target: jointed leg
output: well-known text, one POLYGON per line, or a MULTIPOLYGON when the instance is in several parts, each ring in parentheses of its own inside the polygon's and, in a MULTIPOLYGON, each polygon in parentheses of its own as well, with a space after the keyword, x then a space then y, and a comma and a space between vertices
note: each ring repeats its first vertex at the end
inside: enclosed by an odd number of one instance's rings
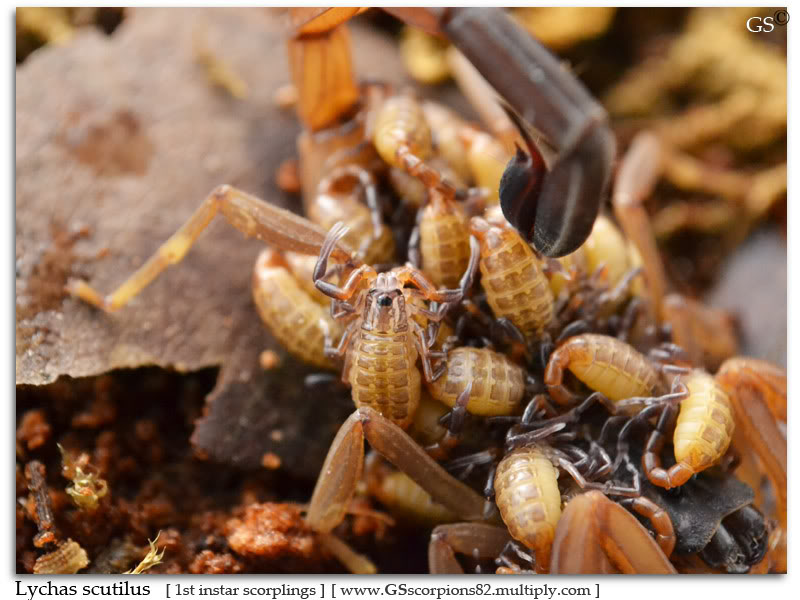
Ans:
POLYGON ((620 500, 619 503, 626 507, 635 511, 642 516, 650 521, 656 532, 656 541, 666 556, 669 557, 674 549, 676 541, 673 525, 669 516, 665 510, 651 500, 643 496, 635 498, 628 498, 620 500))
POLYGON ((487 505, 482 497, 468 486, 452 477, 437 463, 406 433, 391 421, 370 408, 363 407, 359 409, 365 435, 372 448, 378 452, 427 491, 433 499, 466 520, 483 520, 494 515, 493 507, 487 505))
POLYGON ((571 337, 585 333, 591 333, 591 326, 584 320, 580 319, 572 322, 564 328, 554 342, 556 346, 560 345, 562 342, 571 337))
POLYGON ((661 313, 661 302, 667 290, 667 278, 655 240, 649 218, 642 201, 650 194, 662 172, 662 162, 661 147, 657 137, 650 133, 640 133, 634 140, 621 162, 615 184, 612 201, 615 214, 626 235, 635 245, 643 261, 644 270, 649 298, 648 308, 653 312, 652 317, 658 318, 661 313))
MULTIPOLYGON (((71 294, 107 312, 113 312, 123 307, 169 266, 180 262, 203 231, 217 214, 222 214, 229 223, 248 237, 255 237, 279 249, 314 255, 320 252, 326 237, 324 230, 304 218, 266 202, 228 185, 223 185, 214 189, 190 218, 138 269, 113 292, 105 297, 82 280, 70 280, 65 289, 71 294)), ((334 239, 328 252, 331 258, 340 262, 351 262, 350 254, 344 246, 334 239)))
POLYGON ((627 272, 615 287, 600 294, 596 301, 598 313, 607 314, 614 311, 619 304, 627 298, 630 292, 630 288, 634 280, 641 272, 641 267, 635 267, 627 272))
POLYGON ((455 552, 479 558, 496 558, 502 553, 510 538, 507 528, 481 523, 453 523, 455 524, 440 525, 435 528, 431 536, 428 555, 429 559, 429 573, 434 574, 456 574, 463 573, 463 569, 455 557, 455 552))
MULTIPOLYGON (((614 472, 618 469, 623 460, 629 461, 628 455, 629 447, 628 438, 633 428, 639 425, 647 424, 650 418, 660 415, 663 409, 662 405, 654 404, 647 406, 634 416, 627 419, 625 423, 618 433, 616 449, 616 455, 613 467, 614 472)), ((611 430, 606 428, 612 421, 610 418, 601 431, 600 439, 605 441, 607 433, 611 430)))
POLYGON ((686 398, 688 394, 688 390, 684 384, 678 381, 673 386, 670 392, 661 396, 653 397, 634 397, 623 400, 616 403, 616 411, 625 411, 633 407, 646 407, 656 405, 675 404, 686 398))
POLYGON ((521 570, 518 564, 511 557, 515 559, 521 559, 526 562, 531 566, 535 565, 536 560, 533 555, 523 550, 524 546, 519 542, 512 539, 505 546, 503 550, 495 560, 495 564, 500 565, 495 573, 499 574, 534 573, 535 571, 528 570, 526 571, 521 570))
POLYGON ((554 460, 558 466, 570 475, 580 488, 588 490, 597 490, 607 495, 616 495, 632 497, 640 495, 640 489, 638 485, 638 481, 635 481, 633 486, 629 487, 624 486, 613 480, 609 480, 604 482, 596 482, 588 481, 567 457, 555 455, 551 460, 554 460))
POLYGON ((429 493, 433 499, 466 520, 482 520, 487 516, 492 517, 491 505, 487 505, 483 498, 468 486, 452 477, 411 438, 395 424, 371 408, 363 407, 354 412, 341 427, 328 453, 311 499, 305 520, 314 531, 325 534, 330 532, 343 520, 362 475, 364 456, 364 438, 368 440, 372 448, 407 475, 429 493))
POLYGON ((480 256, 479 243, 473 235, 470 239, 471 256, 469 264, 460 281, 458 289, 446 290, 440 290, 418 269, 406 266, 397 270, 397 278, 402 284, 411 283, 416 286, 424 298, 430 301, 442 303, 455 303, 460 302, 472 285, 480 256))
POLYGON ((787 497, 787 439, 779 424, 786 421, 787 379, 786 371, 769 363, 753 359, 738 358, 726 360, 715 377, 728 394, 733 405, 737 431, 746 439, 749 447, 757 454, 772 485, 776 500, 778 517, 784 530, 786 525, 787 497))
POLYGON ((567 425, 562 422, 558 422, 523 433, 518 433, 518 426, 513 427, 507 432, 505 443, 508 450, 528 445, 538 440, 548 438, 564 429, 567 425))
POLYGON ((450 200, 454 199, 456 194, 456 189, 450 182, 443 178, 439 172, 429 166, 417 156, 411 153, 407 146, 399 146, 397 154, 397 159, 404 170, 411 175, 417 178, 429 189, 435 189, 450 200))
POLYGON ((526 407, 521 417, 520 424, 524 426, 532 424, 539 416, 555 417, 559 414, 549 401, 546 394, 536 394, 526 407))
POLYGON ((318 320, 324 336, 324 355, 331 358, 340 358, 344 356, 349 345, 350 341, 357 330, 357 322, 350 323, 343 334, 337 346, 333 346, 333 342, 328 324, 324 319, 318 320))
POLYGON ((424 331, 420 325, 413 320, 409 321, 412 325, 416 334, 414 339, 416 347, 422 363, 424 376, 427 382, 432 382, 439 378, 446 370, 446 363, 441 363, 434 371, 431 362, 431 358, 439 357, 444 358, 443 353, 431 351, 424 331))
POLYGON ((313 272, 313 280, 318 290, 337 301, 348 301, 356 291, 364 278, 376 278, 375 270, 370 265, 362 265, 350 273, 344 285, 340 287, 323 279, 327 272, 327 265, 332 252, 341 238, 347 233, 348 227, 341 222, 337 222, 328 233, 321 248, 319 256, 313 272))
POLYGON ((655 430, 651 433, 642 456, 642 463, 643 469, 650 482, 657 486, 668 489, 682 485, 694 474, 694 470, 686 464, 678 463, 667 469, 662 468, 660 454, 669 433, 673 430, 678 411, 676 406, 669 404, 665 404, 655 430))
POLYGON ((454 406, 450 412, 447 430, 443 438, 431 445, 426 447, 425 450, 435 460, 440 461, 447 457, 448 453, 458 444, 460 432, 463 427, 465 417, 467 413, 466 409, 472 389, 472 380, 458 397, 454 406))
POLYGON ((352 573, 357 574, 373 574, 377 573, 377 567, 365 556, 357 552, 342 540, 333 534, 319 534, 318 539, 322 546, 324 547, 352 573))
POLYGON ((629 512, 597 491, 591 491, 572 499, 565 508, 557 526, 552 548, 551 574, 597 574, 618 572, 648 574, 676 574, 675 569, 645 528, 629 512))

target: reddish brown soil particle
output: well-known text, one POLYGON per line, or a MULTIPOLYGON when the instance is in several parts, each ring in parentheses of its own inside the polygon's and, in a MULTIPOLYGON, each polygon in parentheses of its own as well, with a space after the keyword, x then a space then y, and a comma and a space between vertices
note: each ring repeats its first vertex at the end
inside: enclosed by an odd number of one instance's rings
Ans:
POLYGON ((16 435, 18 442, 24 442, 28 450, 34 450, 45 444, 50 437, 52 429, 46 418, 44 411, 40 410, 30 410, 23 415, 18 426, 16 435))
POLYGON ((295 557, 310 558, 318 552, 313 535, 306 525, 297 506, 290 504, 263 503, 250 505, 245 509, 243 517, 229 520, 226 526, 228 544, 238 554, 247 558, 262 557, 272 559, 284 557, 295 557))
POLYGON ((270 452, 265 454, 262 458, 262 464, 265 468, 273 470, 280 468, 281 464, 281 460, 279 456, 274 453, 270 452))
POLYGON ((240 573, 244 570, 244 566, 234 557, 230 554, 226 553, 222 554, 217 554, 209 550, 202 550, 195 558, 189 566, 189 572, 195 574, 229 574, 240 573))
POLYGON ((181 548, 183 544, 181 533, 176 528, 169 528, 160 532, 158 538, 156 545, 158 549, 164 549, 168 552, 174 552, 181 548))

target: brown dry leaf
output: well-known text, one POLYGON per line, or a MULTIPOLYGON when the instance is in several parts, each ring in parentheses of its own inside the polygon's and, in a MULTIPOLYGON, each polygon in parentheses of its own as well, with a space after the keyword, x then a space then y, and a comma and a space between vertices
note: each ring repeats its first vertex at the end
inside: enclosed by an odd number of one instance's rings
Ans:
MULTIPOLYGON (((283 368, 265 375, 256 365, 260 351, 278 348, 260 323, 249 294, 251 269, 260 246, 221 221, 213 224, 181 264, 168 270, 127 307, 109 316, 63 294, 62 285, 72 276, 83 277, 103 292, 110 292, 184 222, 210 190, 220 183, 231 183, 278 205, 287 201, 274 182, 277 166, 295 154, 295 137, 299 128, 293 113, 279 110, 272 100, 277 89, 289 81, 285 45, 288 34, 286 13, 273 9, 134 9, 111 38, 92 31, 81 31, 68 46, 40 49, 18 69, 16 79, 16 240, 17 280, 16 383, 44 385, 63 375, 86 377, 111 370, 152 364, 183 371, 222 365, 210 418, 203 421, 194 439, 204 452, 215 458, 258 467, 264 452, 275 452, 287 467, 318 464, 343 410, 318 410, 310 423, 298 422, 298 393, 286 398, 279 381, 283 368), (211 85, 193 54, 192 35, 199 29, 205 30, 207 46, 248 84, 248 99, 237 101, 211 85), (254 415, 291 435, 297 431, 317 441, 312 450, 293 459, 263 431, 251 432, 254 415), (224 444, 209 423, 227 414, 224 444), (244 449, 242 434, 259 447, 244 449)), ((392 40, 362 26, 354 26, 352 39, 358 72, 363 78, 405 80, 392 40)))

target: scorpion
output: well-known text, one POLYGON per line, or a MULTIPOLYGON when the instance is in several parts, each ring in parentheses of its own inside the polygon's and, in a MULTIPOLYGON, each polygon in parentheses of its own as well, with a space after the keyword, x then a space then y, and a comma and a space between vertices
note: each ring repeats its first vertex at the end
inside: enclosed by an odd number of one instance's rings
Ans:
MULTIPOLYGON (((410 97, 388 95, 379 87, 354 85, 349 60, 333 60, 349 50, 346 29, 340 25, 358 9, 293 10, 294 35, 289 43, 292 74, 299 93, 298 112, 305 128, 298 141, 306 205, 327 196, 333 209, 347 195, 352 206, 344 211, 354 215, 363 194, 368 211, 359 210, 359 241, 344 242, 345 228, 338 225, 326 232, 335 211, 321 211, 316 224, 230 186, 215 188, 186 223, 109 296, 103 296, 83 281, 70 281, 68 291, 108 313, 123 307, 168 266, 179 262, 218 213, 246 236, 255 236, 279 252, 318 256, 312 279, 317 290, 332 298, 333 314, 346 324, 339 338, 337 324, 305 304, 295 303, 324 350, 317 364, 333 369, 332 356, 346 357, 342 377, 351 385, 357 408, 335 436, 305 518, 322 542, 353 571, 371 572, 374 567, 330 533, 344 517, 364 467, 363 439, 462 521, 447 532, 437 531, 431 543, 432 566, 441 565, 453 548, 470 554, 483 537, 482 552, 498 557, 514 534, 511 515, 520 505, 503 481, 518 459, 526 470, 551 470, 584 460, 577 450, 565 457, 526 444, 549 429, 522 415, 518 432, 520 446, 509 450, 498 468, 497 506, 448 473, 428 450, 408 435, 422 391, 416 361, 419 356, 427 388, 433 393, 438 381, 456 381, 459 356, 486 358, 489 349, 433 350, 437 323, 468 293, 477 261, 475 238, 470 241, 471 255, 457 289, 438 289, 436 285, 452 285, 453 276, 434 283, 411 265, 380 273, 369 262, 395 259, 370 255, 370 244, 388 238, 375 200, 373 170, 376 155, 387 165, 420 180, 434 204, 454 202, 464 195, 434 169, 429 153, 413 137, 424 129, 410 97), (313 60, 322 60, 332 89, 318 89, 313 60), (339 283, 328 282, 327 262, 338 263, 339 283), (388 120, 377 128, 375 114, 388 120)), ((448 36, 508 103, 507 114, 525 142, 508 164, 497 190, 508 225, 545 257, 560 257, 577 251, 590 235, 609 179, 616 146, 604 111, 549 54, 498 10, 470 9, 390 9, 394 13, 448 36), (557 147, 556 159, 546 162, 528 130, 526 118, 557 147)), ((536 569, 565 572, 575 569, 622 570, 628 572, 675 572, 668 559, 669 536, 663 514, 633 494, 629 504, 648 515, 662 533, 657 543, 622 506, 606 498, 606 481, 571 500, 548 534, 552 560, 541 550, 536 569), (595 540, 574 559, 568 558, 583 533, 595 540), (632 546, 616 554, 605 551, 609 541, 632 546)), ((750 446, 767 462, 785 528, 785 445, 781 456, 780 440, 758 431, 757 425, 771 419, 771 432, 778 428, 774 406, 781 406, 781 373, 767 374, 765 366, 747 362, 723 366, 715 379, 728 387, 733 413, 750 446), (747 394, 756 396, 755 407, 741 407, 747 394)), ((668 319, 661 303, 668 287, 646 229, 636 230, 642 202, 658 172, 652 142, 635 142, 622 164, 613 193, 616 216, 640 259, 645 281, 645 305, 654 322, 668 319)), ((284 275, 292 256, 265 255, 258 267, 254 294, 263 318, 279 339, 292 335, 280 320, 270 326, 275 310, 264 308, 272 295, 258 277, 269 267, 284 275)), ((668 410, 676 395, 649 402, 663 411, 650 437, 647 475, 659 472, 655 461, 671 428, 668 410)), ((487 417, 502 415, 479 386, 467 385, 449 397, 454 410, 478 413, 485 404, 487 417)), ((522 406, 524 385, 517 385, 504 416, 516 417, 522 406)), ((568 336, 552 356, 567 356, 561 371, 576 366, 568 336)), ((592 479, 604 471, 603 463, 589 454, 583 464, 592 479)), ((669 317, 674 329, 697 317, 669 317)), ((552 375, 545 383, 554 391, 563 383, 552 375)), ((551 320, 525 333, 535 339, 551 320)), ((644 389, 631 396, 651 396, 654 389, 644 389)), ((646 411, 637 422, 642 424, 655 414, 646 411)), ((484 231, 478 219, 472 233, 484 231)), ((297 355, 304 349, 286 344, 297 355)), ((542 282, 549 290, 554 278, 542 282)))

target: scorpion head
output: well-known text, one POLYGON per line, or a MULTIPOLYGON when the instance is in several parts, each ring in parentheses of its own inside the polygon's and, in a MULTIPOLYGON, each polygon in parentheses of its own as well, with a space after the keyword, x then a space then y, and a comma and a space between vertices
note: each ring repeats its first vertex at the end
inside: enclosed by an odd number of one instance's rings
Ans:
POLYGON ((405 297, 402 288, 396 278, 390 273, 381 273, 378 277, 373 288, 369 290, 365 304, 362 328, 378 333, 398 333, 406 330, 408 326, 405 297))

